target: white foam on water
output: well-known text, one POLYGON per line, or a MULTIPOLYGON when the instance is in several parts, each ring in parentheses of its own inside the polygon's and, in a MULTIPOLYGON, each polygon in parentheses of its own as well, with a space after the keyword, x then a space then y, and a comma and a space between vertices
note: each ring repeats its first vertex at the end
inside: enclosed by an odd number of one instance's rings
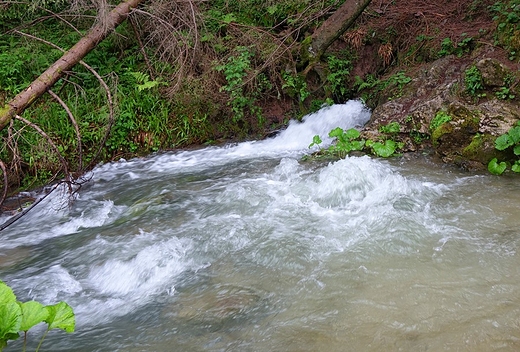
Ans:
POLYGON ((234 145, 230 145, 223 147, 209 147, 204 149, 161 154, 144 161, 139 159, 102 165, 95 169, 93 173, 96 179, 109 182, 117 178, 127 178, 136 179, 141 178, 143 173, 184 172, 188 170, 202 170, 206 168, 224 164, 237 160, 249 158, 287 156, 297 156, 317 150, 317 146, 311 149, 307 148, 312 143, 314 135, 320 135, 323 141, 322 146, 328 146, 333 140, 327 136, 332 129, 339 127, 346 129, 351 128, 361 128, 369 119, 371 114, 367 107, 360 101, 353 100, 343 104, 336 104, 322 109, 303 118, 301 122, 292 120, 286 129, 276 137, 260 141, 245 142, 234 145))

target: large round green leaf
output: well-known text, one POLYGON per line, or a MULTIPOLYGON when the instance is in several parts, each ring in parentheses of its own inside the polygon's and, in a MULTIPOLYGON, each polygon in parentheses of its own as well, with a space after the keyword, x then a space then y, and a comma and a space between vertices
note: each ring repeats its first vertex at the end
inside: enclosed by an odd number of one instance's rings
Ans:
POLYGON ((66 302, 60 302, 54 305, 44 307, 48 311, 48 315, 45 321, 49 326, 48 328, 49 330, 57 328, 57 329, 61 329, 69 333, 73 332, 75 327, 75 316, 73 310, 66 302))
POLYGON ((357 130, 353 128, 346 130, 345 133, 346 138, 350 140, 356 139, 360 137, 360 132, 357 130))
POLYGON ((488 164, 488 168, 489 172, 495 175, 500 175, 506 170, 507 166, 505 162, 500 162, 499 164, 497 158, 493 158, 488 164))
POLYGON ((504 150, 513 145, 514 143, 508 134, 504 134, 500 136, 495 140, 495 148, 499 150, 504 150))
POLYGON ((17 302, 8 302, 8 303, 0 305, 0 340, 5 340, 12 339, 17 335, 20 330, 22 319, 21 309, 17 302))
POLYGON ((0 281, 0 306, 2 306, 8 303, 12 302, 16 302, 16 297, 11 288, 7 285, 4 282, 0 281))
POLYGON ((41 303, 34 301, 31 301, 20 304, 22 315, 22 322, 20 328, 21 331, 27 331, 34 326, 46 320, 48 316, 48 311, 41 303))
POLYGON ((386 140, 384 144, 377 142, 372 145, 373 150, 376 155, 384 158, 389 157, 395 152, 397 146, 395 142, 391 140, 386 140))

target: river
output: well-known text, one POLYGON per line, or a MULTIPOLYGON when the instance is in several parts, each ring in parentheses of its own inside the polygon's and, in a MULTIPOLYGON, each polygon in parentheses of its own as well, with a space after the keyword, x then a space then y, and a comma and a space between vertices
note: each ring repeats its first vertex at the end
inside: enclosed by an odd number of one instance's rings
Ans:
MULTIPOLYGON (((302 123, 292 122, 287 129, 273 139, 164 154, 96 166, 71 207, 63 206, 65 195, 57 191, 11 227, 0 232, 0 278, 12 287, 20 300, 34 299, 50 305, 64 299, 75 309, 77 325, 75 333, 50 332, 41 351, 484 351, 516 351, 520 349, 520 183, 518 177, 465 173, 419 155, 385 160, 363 156, 334 161, 302 161, 315 134, 325 137, 332 128, 362 126, 371 115, 360 102, 350 101, 307 116, 302 123)), ((33 350, 43 330, 42 326, 28 335, 33 350)), ((10 343, 6 351, 19 351, 20 341, 10 343)))

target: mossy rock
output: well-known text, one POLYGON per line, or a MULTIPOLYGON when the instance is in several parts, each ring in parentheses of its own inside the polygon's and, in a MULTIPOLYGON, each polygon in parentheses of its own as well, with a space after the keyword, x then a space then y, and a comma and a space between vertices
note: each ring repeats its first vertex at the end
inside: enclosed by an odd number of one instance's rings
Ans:
POLYGON ((510 71, 497 60, 492 58, 485 58, 477 62, 476 66, 480 72, 482 77, 482 82, 485 87, 499 87, 504 86, 506 77, 510 71))
POLYGON ((494 143, 496 138, 494 136, 487 134, 476 134, 469 145, 462 149, 461 154, 462 157, 469 160, 477 161, 483 164, 487 164, 490 160, 496 157, 499 157, 500 152, 495 149, 495 145, 494 143))

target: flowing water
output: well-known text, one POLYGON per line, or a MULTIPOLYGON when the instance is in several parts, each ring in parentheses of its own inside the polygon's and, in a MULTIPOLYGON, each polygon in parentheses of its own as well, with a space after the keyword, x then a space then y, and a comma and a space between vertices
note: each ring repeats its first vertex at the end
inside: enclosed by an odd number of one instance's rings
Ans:
MULTIPOLYGON (((463 173, 420 157, 386 160, 352 156, 335 162, 301 161, 314 134, 326 135, 330 128, 360 126, 370 117, 359 102, 351 101, 306 117, 303 123, 291 123, 287 130, 270 140, 159 155, 97 167, 71 207, 63 208, 63 198, 57 193, 0 234, 0 279, 12 286, 20 300, 36 299, 50 305, 64 299, 74 308, 77 320, 76 333, 53 332, 47 337, 42 350, 53 351, 513 351, 520 349, 520 179, 463 173)), ((28 336, 34 345, 44 327, 28 336)), ((20 350, 19 341, 5 350, 20 350)))

